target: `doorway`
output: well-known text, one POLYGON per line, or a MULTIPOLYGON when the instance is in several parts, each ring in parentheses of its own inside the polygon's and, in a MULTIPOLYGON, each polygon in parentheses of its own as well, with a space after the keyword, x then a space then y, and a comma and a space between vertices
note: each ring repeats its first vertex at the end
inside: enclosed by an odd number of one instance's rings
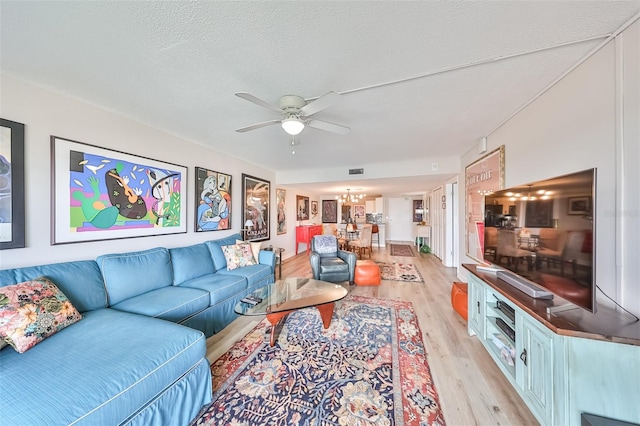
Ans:
POLYGON ((412 227, 413 223, 412 200, 408 198, 389 198, 388 203, 388 211, 387 240, 398 241, 412 241, 413 237, 413 231, 412 227))

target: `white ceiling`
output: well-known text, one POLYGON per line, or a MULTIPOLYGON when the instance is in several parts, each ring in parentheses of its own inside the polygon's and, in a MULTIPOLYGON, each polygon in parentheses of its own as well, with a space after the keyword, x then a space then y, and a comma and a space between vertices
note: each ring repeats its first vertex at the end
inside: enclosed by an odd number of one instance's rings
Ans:
MULTIPOLYGON (((614 1, 591 1, 331 2, 319 1, 289 2, 139 2, 129 1, 75 2, 0 2, 0 72, 72 96, 181 137, 280 172, 315 169, 325 165, 348 168, 379 164, 398 165, 410 160, 458 156, 474 148, 478 142, 640 11, 640 0, 614 1), (345 137, 307 127, 300 136, 295 156, 291 155, 290 137, 277 125, 239 134, 234 129, 276 118, 274 113, 233 95, 237 92, 248 92, 274 105, 283 94, 296 94, 311 100, 330 91, 343 94, 341 103, 316 114, 315 118, 351 127, 351 133, 345 137)), ((320 194, 350 187, 371 187, 370 193, 385 193, 384 180, 300 185, 320 194)), ((401 180, 403 193, 428 190, 451 175, 401 180)))

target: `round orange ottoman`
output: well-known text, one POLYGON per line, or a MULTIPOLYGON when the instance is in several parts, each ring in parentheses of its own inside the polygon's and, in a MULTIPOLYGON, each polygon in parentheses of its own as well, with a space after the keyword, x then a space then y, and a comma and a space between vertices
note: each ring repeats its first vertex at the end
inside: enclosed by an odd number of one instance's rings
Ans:
POLYGON ((466 283, 454 282, 451 289, 451 304, 455 311, 459 314, 466 320, 468 319, 468 287, 466 283))
POLYGON ((379 286, 381 281, 381 274, 380 269, 376 262, 371 260, 358 260, 356 263, 354 281, 356 285, 367 286, 379 286))

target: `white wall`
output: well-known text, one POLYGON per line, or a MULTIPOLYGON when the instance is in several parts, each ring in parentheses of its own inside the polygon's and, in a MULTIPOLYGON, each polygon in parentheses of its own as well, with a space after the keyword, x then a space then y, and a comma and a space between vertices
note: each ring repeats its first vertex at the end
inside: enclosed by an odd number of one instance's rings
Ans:
MULTIPOLYGON (((245 173, 271 181, 271 205, 275 205, 275 174, 260 167, 211 150, 84 103, 19 81, 5 76, 0 76, 0 117, 25 124, 25 174, 26 248, 0 251, 0 269, 82 259, 92 259, 104 253, 140 250, 159 246, 176 247, 223 237, 241 231, 241 174, 245 173), (50 161, 50 139, 52 135, 188 167, 187 233, 153 237, 147 237, 50 246, 50 161), (232 231, 194 232, 194 206, 195 194, 194 171, 195 166, 232 174, 232 231)), ((276 228, 272 210, 271 237, 275 236, 276 228)))
MULTIPOLYGON (((322 212, 321 205, 321 201, 317 194, 313 194, 305 190, 300 189, 290 185, 277 185, 277 188, 286 189, 286 212, 287 230, 286 234, 277 235, 272 230, 271 240, 263 245, 271 245, 285 249, 282 255, 284 260, 295 255, 295 231, 296 226, 302 225, 321 224, 322 212), (297 195, 309 197, 309 208, 314 200, 318 203, 318 213, 315 217, 310 214, 309 220, 297 221, 296 207, 297 195)), ((299 253, 302 253, 306 247, 300 243, 299 253)), ((275 187, 271 190, 275 193, 275 187)))
MULTIPOLYGON (((638 164, 640 164, 640 134, 638 130, 640 113, 640 64, 639 56, 640 46, 639 25, 637 21, 615 40, 610 42, 488 137, 488 152, 505 144, 505 188, 590 168, 597 167, 596 254, 596 283, 611 297, 635 314, 640 314, 640 264, 638 260, 640 233, 640 200, 638 164)), ((479 158, 475 149, 463 156, 460 176, 464 176, 464 167, 479 158)), ((460 238, 460 263, 474 263, 465 255, 464 236, 463 232, 460 238)), ((458 274, 461 279, 466 279, 467 271, 459 267, 458 274)), ((464 189, 461 188, 459 199, 464 212, 464 189)), ((598 303, 608 303, 605 297, 598 293, 598 303)), ((463 217, 459 222, 461 231, 465 226, 463 217)))
POLYGON ((640 20, 636 22, 617 39, 617 59, 620 64, 617 78, 618 88, 618 117, 622 117, 618 132, 617 159, 619 173, 617 179, 622 183, 618 187, 617 202, 615 212, 605 211, 604 216, 613 216, 619 226, 616 239, 620 241, 616 262, 618 269, 617 277, 620 283, 620 298, 638 314, 640 310, 640 248, 640 20))

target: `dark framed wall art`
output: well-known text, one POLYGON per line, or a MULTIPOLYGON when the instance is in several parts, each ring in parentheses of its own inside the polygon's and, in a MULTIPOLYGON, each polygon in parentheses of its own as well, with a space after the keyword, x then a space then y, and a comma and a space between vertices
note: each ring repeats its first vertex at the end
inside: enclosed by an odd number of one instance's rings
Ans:
POLYGON ((422 222, 423 218, 424 211, 423 206, 423 201, 421 200, 413 200, 413 209, 412 213, 413 217, 413 222, 422 222))
POLYGON ((553 200, 537 200, 533 201, 527 201, 525 212, 525 227, 538 228, 550 228, 553 224, 553 200))
POLYGON ((296 195, 296 214, 299 221, 305 220, 309 220, 310 216, 309 215, 309 197, 298 195, 296 195))
POLYGON ((316 217, 318 214, 318 202, 316 201, 311 201, 311 217, 316 217))
POLYGON ((24 124, 19 123, 4 119, 0 119, 0 249, 25 248, 25 201, 24 168, 24 124))
POLYGON ((591 213, 591 196, 582 196, 580 197, 569 197, 568 200, 567 215, 586 215, 591 213))
POLYGON ((52 168, 52 187, 51 244, 59 244, 182 233, 186 233, 186 215, 187 171, 186 167, 66 139, 51 135, 52 168))
POLYGON ((285 234, 287 232, 286 213, 286 190, 282 189, 276 189, 277 215, 277 235, 285 234))
POLYGON ((215 231, 231 229, 232 206, 231 187, 231 175, 196 167, 195 170, 195 192, 196 196, 195 211, 195 232, 215 231))
POLYGON ((246 241, 254 241, 256 242, 270 239, 270 219, 269 212, 270 190, 270 182, 259 178, 242 173, 242 228, 245 229, 244 237, 246 241), (251 226, 246 225, 250 219, 251 226))
POLYGON ((337 200, 322 200, 322 223, 337 223, 337 200))

